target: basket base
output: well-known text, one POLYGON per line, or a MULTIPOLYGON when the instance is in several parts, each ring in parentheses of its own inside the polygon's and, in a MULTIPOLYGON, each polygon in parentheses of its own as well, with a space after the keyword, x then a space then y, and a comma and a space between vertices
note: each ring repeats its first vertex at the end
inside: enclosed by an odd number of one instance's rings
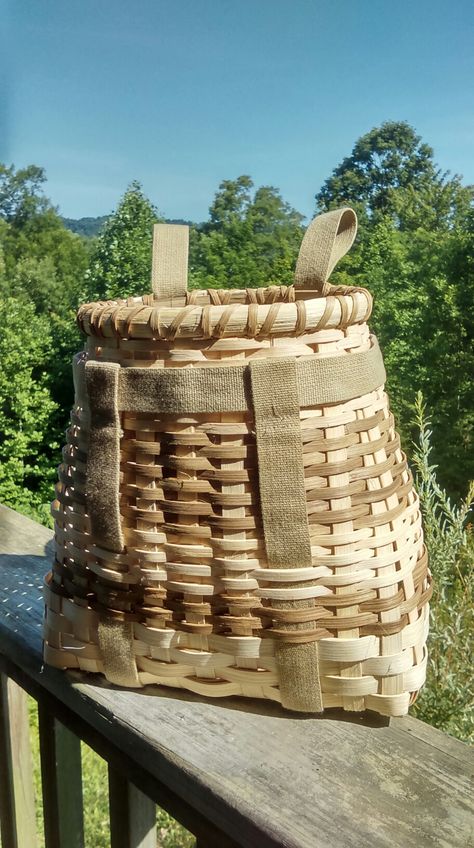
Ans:
MULTIPOLYGON (((234 638, 212 634, 206 638, 208 650, 197 651, 186 647, 186 634, 170 629, 162 630, 135 623, 134 651, 138 674, 138 686, 168 687, 185 690, 206 698, 243 697, 281 702, 277 671, 272 640, 255 637, 234 638)), ((420 663, 411 666, 413 652, 412 645, 417 643, 428 622, 427 613, 423 612, 417 622, 404 630, 405 646, 399 655, 388 657, 374 655, 379 640, 374 637, 365 637, 357 640, 339 639, 322 639, 319 644, 323 709, 338 708, 351 712, 374 711, 385 716, 405 716, 425 678, 427 654, 425 648, 420 663), (333 657, 348 651, 361 651, 361 677, 343 677, 342 662, 337 663, 333 657), (385 692, 380 690, 400 687, 400 680, 404 685, 403 691, 385 692), (378 670, 392 671, 390 675, 374 674, 378 670)), ((83 603, 51 591, 51 574, 45 581, 46 612, 44 630, 44 659, 46 664, 57 668, 105 675, 98 637, 98 613, 83 603)))

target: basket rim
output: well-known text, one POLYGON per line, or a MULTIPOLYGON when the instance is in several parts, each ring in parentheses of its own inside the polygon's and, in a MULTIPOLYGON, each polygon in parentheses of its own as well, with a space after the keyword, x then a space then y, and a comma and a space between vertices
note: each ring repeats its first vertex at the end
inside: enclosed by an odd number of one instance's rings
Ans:
POLYGON ((178 337, 211 338, 235 337, 258 338, 277 336, 296 336, 325 329, 343 329, 349 326, 366 322, 371 314, 373 301, 370 292, 366 288, 351 286, 331 286, 326 293, 310 290, 299 289, 294 286, 272 285, 266 287, 239 289, 190 289, 184 298, 159 298, 152 294, 112 300, 90 302, 80 306, 77 313, 77 322, 83 334, 89 336, 131 338, 149 338, 172 340, 178 337))

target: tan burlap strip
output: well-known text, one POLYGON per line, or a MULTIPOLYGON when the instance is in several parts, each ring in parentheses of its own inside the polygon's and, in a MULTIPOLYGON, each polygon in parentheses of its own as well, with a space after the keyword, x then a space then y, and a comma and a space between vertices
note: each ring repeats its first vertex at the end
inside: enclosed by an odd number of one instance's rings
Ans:
POLYGON ((129 621, 107 618, 99 621, 98 630, 99 644, 102 656, 105 676, 110 682, 120 686, 133 687, 140 687, 136 663, 133 652, 133 623, 129 621))
POLYGON ((86 489, 87 510, 90 518, 92 535, 95 542, 108 550, 119 552, 124 548, 119 509, 120 441, 120 420, 118 408, 118 392, 120 367, 117 363, 88 362, 86 368, 86 384, 90 413, 90 423, 86 489))
POLYGON ((250 361, 251 384, 257 444, 261 509, 265 532, 266 551, 270 565, 283 568, 312 565, 306 506, 300 419, 300 407, 296 377, 296 359, 292 358, 258 359, 250 361))
MULTIPOLYGON (((87 509, 90 519, 92 536, 95 542, 107 549, 120 552, 124 546, 119 507, 120 457, 120 419, 118 409, 118 391, 120 368, 118 364, 89 362, 85 370, 87 392, 90 411, 90 429, 87 468, 86 495, 87 509)), ((130 687, 140 686, 133 650, 133 626, 131 622, 119 619, 107 618, 99 621, 98 630, 99 643, 106 677, 113 684, 130 687)))
POLYGON ((352 245, 357 232, 357 217, 354 211, 348 207, 336 210, 320 215, 313 220, 307 229, 302 242, 297 262, 295 274, 295 287, 299 288, 319 290, 324 295, 331 287, 327 281, 336 264, 348 251, 352 245))
MULTIPOLYGON (((159 369, 125 368, 120 372, 119 409, 166 414, 231 412, 244 411, 252 408, 249 365, 234 365, 228 366, 159 369)), ((345 401, 364 394, 377 388, 385 382, 385 372, 382 356, 376 339, 372 336, 372 348, 366 352, 323 358, 298 359, 296 366, 296 380, 301 407, 345 401)))
POLYGON ((153 232, 152 283, 152 289, 155 297, 166 298, 182 297, 186 294, 187 288, 189 228, 185 225, 155 224, 153 232))
MULTIPOLYGON (((257 446, 260 501, 268 563, 270 567, 299 568, 312 566, 311 547, 307 515, 300 419, 300 404, 297 382, 297 361, 293 358, 259 359, 250 362, 250 370, 257 446)), ((274 645, 279 674, 282 705, 291 710, 319 712, 323 709, 319 675, 318 644, 315 640, 300 644, 286 643, 283 638, 274 645)), ((273 606, 278 609, 311 608, 313 601, 291 601, 273 601, 273 606)), ((316 627, 316 622, 309 622, 282 625, 281 629, 292 631, 316 627)))

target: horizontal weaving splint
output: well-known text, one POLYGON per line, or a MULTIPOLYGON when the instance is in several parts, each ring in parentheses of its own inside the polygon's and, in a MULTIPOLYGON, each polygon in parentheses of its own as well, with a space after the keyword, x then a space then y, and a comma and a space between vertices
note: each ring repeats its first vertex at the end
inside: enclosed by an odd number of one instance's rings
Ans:
POLYGON ((153 296, 85 305, 77 316, 86 338, 85 350, 74 358, 75 402, 52 510, 56 526, 56 560, 46 580, 45 661, 58 667, 103 673, 114 684, 133 688, 151 684, 179 687, 210 697, 237 695, 271 699, 294 711, 317 712, 332 706, 399 716, 407 712, 425 678, 430 583, 418 501, 384 391, 385 373, 380 349, 367 325, 372 299, 366 289, 332 286, 326 279, 352 243, 358 226, 352 209, 344 209, 318 216, 307 230, 298 259, 294 286, 186 292, 188 228, 158 224, 154 231, 153 296))

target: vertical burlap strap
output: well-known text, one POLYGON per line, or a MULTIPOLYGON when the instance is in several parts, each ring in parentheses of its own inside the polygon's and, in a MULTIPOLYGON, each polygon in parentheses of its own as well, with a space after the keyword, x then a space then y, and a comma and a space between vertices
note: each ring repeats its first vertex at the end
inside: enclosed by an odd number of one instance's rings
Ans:
POLYGON ((120 366, 116 363, 97 362, 89 361, 85 367, 87 392, 90 417, 89 443, 87 463, 86 499, 93 540, 97 544, 111 551, 121 552, 124 546, 119 507, 120 457, 120 418, 118 408, 118 397, 120 366))
POLYGON ((295 274, 295 288, 314 289, 325 295, 331 287, 327 281, 336 264, 348 251, 352 245, 357 232, 357 215, 349 206, 317 216, 308 227, 302 242, 297 262, 295 274))
POLYGON ((186 296, 187 287, 189 230, 187 225, 155 224, 153 234, 152 279, 152 290, 156 297, 171 299, 186 296))
POLYGON ((133 648, 133 622, 109 617, 99 621, 98 630, 99 643, 104 667, 104 672, 107 680, 116 685, 128 687, 141 687, 140 683, 133 648))
MULTIPOLYGON (((312 561, 305 492, 303 456, 296 371, 297 367, 295 358, 250 360, 250 370, 257 446, 260 501, 268 562, 271 567, 298 568, 311 566, 312 561)), ((276 641, 275 648, 280 680, 280 689, 283 706, 297 711, 321 712, 323 708, 320 683, 317 641, 295 643, 282 641, 276 641)), ((275 609, 308 609, 315 606, 311 600, 271 601, 275 609)), ((305 630, 316 622, 282 624, 282 630, 305 630)))
MULTIPOLYGON (((85 368, 87 394, 90 411, 90 430, 87 468, 86 501, 91 528, 91 535, 94 543, 110 551, 120 552, 125 548, 121 524, 119 499, 120 491, 120 420, 118 398, 120 367, 117 363, 97 362, 89 361, 85 368)), ((125 619, 108 617, 98 622, 98 637, 106 678, 114 684, 130 687, 140 686, 133 649, 133 624, 125 619)))

